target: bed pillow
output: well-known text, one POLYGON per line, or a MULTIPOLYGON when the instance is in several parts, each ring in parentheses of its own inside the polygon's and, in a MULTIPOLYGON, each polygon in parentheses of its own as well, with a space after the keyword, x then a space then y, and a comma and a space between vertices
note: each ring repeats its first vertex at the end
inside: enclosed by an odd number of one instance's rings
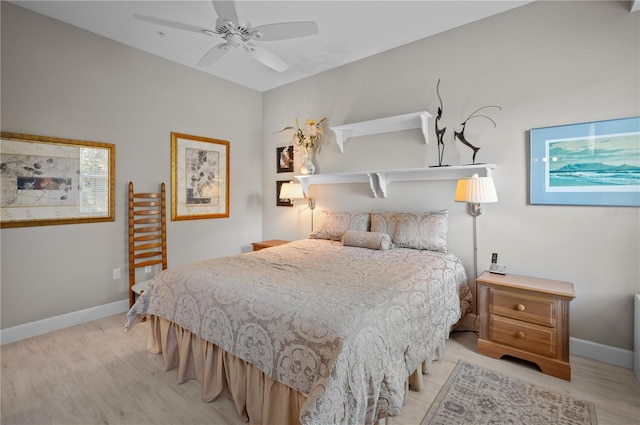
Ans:
POLYGON ((389 235, 385 233, 362 231, 348 230, 344 234, 342 239, 343 245, 379 250, 386 250, 392 247, 391 239, 389 235))
POLYGON ((308 237, 318 239, 323 239, 341 241, 344 234, 347 230, 366 231, 369 229, 370 214, 366 213, 346 213, 322 211, 319 223, 308 237))
POLYGON ((416 213, 371 213, 371 232, 378 232, 385 233, 389 235, 394 246, 404 248, 421 249, 440 252, 447 252, 448 211, 438 211, 440 212, 416 213))

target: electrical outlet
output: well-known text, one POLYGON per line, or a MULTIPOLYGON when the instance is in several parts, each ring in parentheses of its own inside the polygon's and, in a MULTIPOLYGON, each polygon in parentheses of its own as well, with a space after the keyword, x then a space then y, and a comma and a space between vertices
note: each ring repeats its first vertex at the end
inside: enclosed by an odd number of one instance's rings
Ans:
POLYGON ((145 270, 144 268, 145 273, 150 273, 152 271, 152 267, 150 266, 145 266, 145 270))
POLYGON ((113 271, 113 279, 120 279, 121 277, 121 269, 119 268, 114 268, 113 271))

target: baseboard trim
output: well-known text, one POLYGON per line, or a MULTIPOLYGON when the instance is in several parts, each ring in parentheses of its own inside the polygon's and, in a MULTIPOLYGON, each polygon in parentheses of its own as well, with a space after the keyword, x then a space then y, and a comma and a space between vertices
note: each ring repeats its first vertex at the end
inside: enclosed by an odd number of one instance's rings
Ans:
POLYGON ((576 355, 626 368, 634 370, 634 355, 633 351, 623 349, 601 344, 594 342, 571 337, 570 340, 570 353, 576 355))
MULTIPOLYGON (((570 354, 572 354, 630 369, 634 370, 634 352, 629 350, 622 349, 597 343, 591 341, 570 337, 570 354)), ((477 330, 477 326, 478 322, 475 314, 466 314, 460 324, 460 329, 471 330, 477 330)))
MULTIPOLYGON (((119 301, 57 316, 5 329, 0 330, 0 345, 6 344, 91 321, 126 312, 129 308, 129 300, 119 301)), ((571 337, 570 342, 570 353, 576 355, 630 369, 634 369, 634 355, 632 351, 571 337)), ((463 320, 462 325, 466 325, 473 329, 475 316, 469 314, 463 320)))
POLYGON ((76 325, 125 312, 129 310, 129 300, 128 299, 86 309, 32 322, 0 330, 0 345, 3 345, 35 336, 55 331, 76 325))

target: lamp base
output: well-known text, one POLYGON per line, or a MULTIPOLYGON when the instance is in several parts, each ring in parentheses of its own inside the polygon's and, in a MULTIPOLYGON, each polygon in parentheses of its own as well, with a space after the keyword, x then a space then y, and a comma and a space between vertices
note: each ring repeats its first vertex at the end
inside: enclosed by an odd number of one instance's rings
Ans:
POLYGON ((308 201, 308 205, 311 211, 311 230, 313 233, 314 225, 314 210, 316 206, 316 202, 315 198, 309 198, 308 201))

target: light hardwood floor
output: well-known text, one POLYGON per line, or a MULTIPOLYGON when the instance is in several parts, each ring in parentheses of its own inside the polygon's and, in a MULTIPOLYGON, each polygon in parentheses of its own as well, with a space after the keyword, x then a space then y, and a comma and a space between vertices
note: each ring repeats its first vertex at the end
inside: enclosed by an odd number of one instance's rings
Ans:
MULTIPOLYGON (((123 331, 124 315, 117 315, 0 347, 2 371, 1 378, 1 424, 207 424, 236 425, 245 424, 236 415, 234 404, 224 396, 211 403, 200 402, 200 386, 193 380, 180 385, 176 383, 176 370, 164 372, 160 356, 148 353, 146 349, 148 325, 142 322, 127 333, 123 331)), ((394 425, 418 425, 458 361, 462 359, 596 404, 599 425, 618 424, 625 425, 640 424, 640 385, 631 370, 571 355, 573 376, 571 382, 541 374, 535 365, 513 359, 497 360, 478 354, 475 349, 477 338, 472 332, 453 333, 447 344, 444 358, 434 363, 429 374, 423 377, 424 389, 420 392, 411 391, 401 415, 392 419, 394 425)))

